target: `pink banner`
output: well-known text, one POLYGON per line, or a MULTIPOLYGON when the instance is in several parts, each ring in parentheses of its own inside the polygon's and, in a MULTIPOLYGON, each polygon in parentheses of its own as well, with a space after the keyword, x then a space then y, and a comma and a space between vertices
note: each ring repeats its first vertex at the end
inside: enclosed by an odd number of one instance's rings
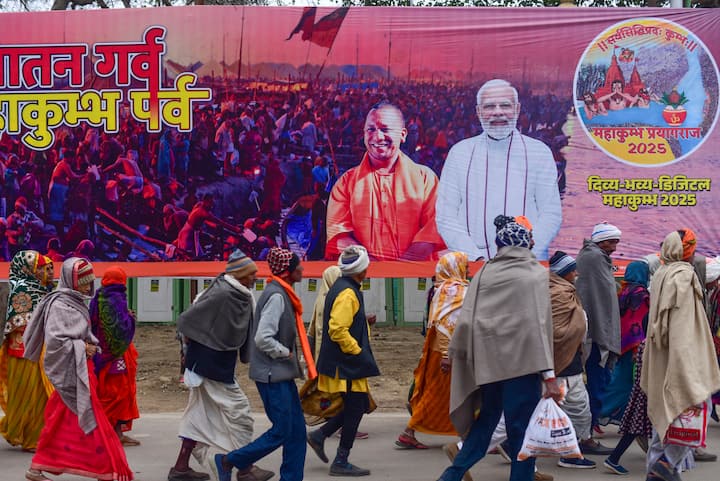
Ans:
MULTIPOLYGON (((576 254, 596 223, 610 221, 624 232, 616 254, 630 260, 654 252, 669 230, 690 227, 698 234, 698 253, 717 256, 719 231, 711 214, 720 207, 720 195, 713 194, 720 135, 717 130, 720 40, 720 12, 715 9, 575 9, 188 7, 174 8, 3 14, 4 33, 0 51, 0 157, 3 172, 0 206, 0 261, 29 248, 51 253, 56 260, 75 253, 100 261, 222 261, 236 247, 261 260, 273 245, 287 246, 309 261, 332 261, 346 244, 363 243, 375 260, 431 263, 447 250, 463 250, 473 259, 489 259, 496 253, 494 217, 525 215, 533 225, 536 256, 543 261, 557 249, 576 254)), ((393 276, 392 262, 381 274, 393 276)))

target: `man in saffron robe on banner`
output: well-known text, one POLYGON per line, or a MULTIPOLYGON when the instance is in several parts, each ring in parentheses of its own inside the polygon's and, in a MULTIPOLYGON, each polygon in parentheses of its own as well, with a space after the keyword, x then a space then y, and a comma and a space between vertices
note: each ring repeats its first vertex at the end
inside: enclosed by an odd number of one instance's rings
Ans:
POLYGON ((364 129, 364 139, 367 152, 358 166, 347 171, 333 187, 328 204, 326 259, 337 259, 344 248, 358 244, 366 248, 372 260, 430 260, 445 247, 435 225, 435 209, 438 179, 429 168, 416 164, 400 150, 400 145, 404 142, 407 132, 402 112, 394 104, 382 103, 371 109, 366 118, 364 129))

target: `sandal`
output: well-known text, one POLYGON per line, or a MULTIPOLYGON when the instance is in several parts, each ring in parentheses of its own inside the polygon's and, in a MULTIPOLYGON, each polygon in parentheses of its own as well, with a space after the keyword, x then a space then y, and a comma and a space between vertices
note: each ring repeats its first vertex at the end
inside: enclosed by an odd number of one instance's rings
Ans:
POLYGON ((50 481, 50 479, 45 476, 44 475, 41 471, 34 469, 28 469, 25 473, 25 478, 29 481, 50 481))
POLYGON ((402 433, 395 442, 396 446, 402 449, 429 449, 429 447, 420 442, 415 438, 402 433))
MULTIPOLYGON (((369 433, 360 431, 356 431, 355 439, 368 439, 369 435, 369 433)), ((336 438, 340 439, 342 435, 342 427, 336 434, 336 438)))
POLYGON ((123 434, 120 438, 121 444, 125 446, 137 446, 141 445, 141 442, 129 436, 123 434))

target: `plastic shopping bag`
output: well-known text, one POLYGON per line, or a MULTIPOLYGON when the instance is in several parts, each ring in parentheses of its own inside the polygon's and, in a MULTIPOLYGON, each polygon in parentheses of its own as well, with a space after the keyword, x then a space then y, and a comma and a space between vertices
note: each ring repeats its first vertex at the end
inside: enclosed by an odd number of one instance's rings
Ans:
POLYGON ((541 399, 532 415, 526 431, 522 447, 518 455, 518 460, 522 461, 532 457, 549 457, 582 458, 574 429, 568 416, 551 397, 541 399))
POLYGON ((691 407, 682 412, 671 424, 665 434, 664 444, 672 444, 686 446, 694 448, 706 446, 706 434, 708 407, 707 402, 691 407))

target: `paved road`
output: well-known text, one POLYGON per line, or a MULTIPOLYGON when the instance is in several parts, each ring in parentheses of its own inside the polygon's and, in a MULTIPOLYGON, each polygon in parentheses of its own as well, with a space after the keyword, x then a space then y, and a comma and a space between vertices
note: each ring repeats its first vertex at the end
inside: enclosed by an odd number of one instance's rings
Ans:
MULTIPOLYGON (((406 413, 373 413, 362 421, 361 429, 370 433, 369 439, 357 441, 351 455, 351 461, 372 470, 372 475, 364 479, 368 481, 390 480, 395 481, 435 481, 448 462, 440 447, 453 438, 418 435, 420 439, 432 448, 425 451, 404 451, 394 449, 394 441, 408 419, 406 413)), ((179 445, 176 435, 180 413, 144 415, 136 424, 132 435, 142 441, 142 446, 127 448, 129 461, 138 481, 165 481, 169 467, 175 462, 179 445)), ((553 474, 558 481, 611 481, 615 479, 644 480, 644 455, 637 445, 632 445, 621 462, 632 472, 629 476, 618 478, 601 468, 589 470, 558 468, 553 459, 540 459, 538 465, 541 470, 553 474)), ((32 455, 11 447, 0 439, 0 481, 23 481, 25 471, 32 455)), ((499 456, 489 456, 476 465, 471 471, 476 481, 506 481, 509 475, 509 466, 503 463, 499 456)), ((306 463, 305 481, 335 480, 327 475, 328 466, 324 464, 309 450, 306 463)), ((684 481, 715 481, 720 479, 718 463, 702 463, 698 468, 683 475, 684 481)), ((720 425, 712 421, 709 431, 709 450, 720 452, 720 425)), ((277 452, 259 463, 263 467, 277 472, 280 462, 280 456, 277 452)), ((257 414, 255 427, 256 435, 267 428, 268 422, 264 415, 257 414)), ((331 458, 337 445, 337 438, 326 441, 326 451, 331 458)), ((602 442, 613 447, 618 438, 616 434, 607 434, 602 442)), ((65 481, 77 481, 85 478, 64 475, 54 479, 65 481)), ((591 457, 601 465, 603 457, 591 457)), ((276 481, 280 478, 276 476, 272 479, 276 481)))

